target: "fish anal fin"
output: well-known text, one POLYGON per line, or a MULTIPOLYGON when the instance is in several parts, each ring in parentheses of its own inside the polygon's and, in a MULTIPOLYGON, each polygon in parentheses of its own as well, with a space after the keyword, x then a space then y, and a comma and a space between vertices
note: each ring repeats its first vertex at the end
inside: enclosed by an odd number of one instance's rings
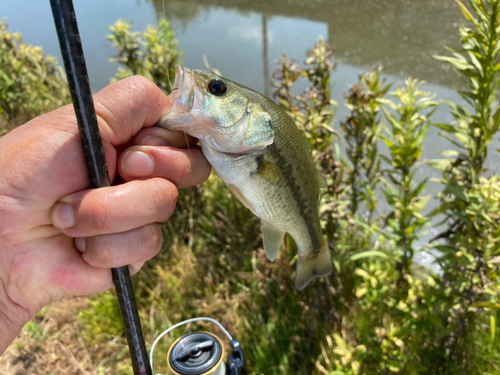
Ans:
POLYGON ((330 274, 333 270, 333 264, 326 240, 324 240, 319 250, 305 255, 299 254, 297 261, 296 278, 296 289, 301 290, 309 284, 314 277, 324 277, 330 274))
POLYGON ((275 227, 271 224, 264 222, 266 221, 261 221, 263 234, 263 242, 265 251, 267 256, 270 261, 274 261, 277 257, 281 248, 283 241, 285 233, 281 231, 275 227))

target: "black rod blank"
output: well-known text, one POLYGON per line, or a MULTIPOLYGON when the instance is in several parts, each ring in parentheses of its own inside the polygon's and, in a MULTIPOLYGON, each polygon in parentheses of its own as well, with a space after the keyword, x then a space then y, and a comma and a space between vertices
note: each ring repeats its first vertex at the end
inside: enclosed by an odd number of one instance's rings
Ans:
MULTIPOLYGON (((85 62, 83 51, 72 0, 50 0, 55 24, 76 116, 92 188, 106 187, 111 185, 100 135, 85 62)), ((152 375, 141 326, 128 266, 112 269, 112 277, 116 290, 132 362, 133 372, 147 375, 152 375)))

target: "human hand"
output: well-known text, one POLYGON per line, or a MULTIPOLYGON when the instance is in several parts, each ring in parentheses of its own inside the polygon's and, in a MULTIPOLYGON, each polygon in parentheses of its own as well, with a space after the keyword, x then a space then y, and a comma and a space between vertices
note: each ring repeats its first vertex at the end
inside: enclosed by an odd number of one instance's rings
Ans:
POLYGON ((112 284, 110 268, 130 265, 131 273, 137 272, 144 262, 158 253, 162 243, 162 235, 158 223, 167 220, 174 210, 178 194, 177 189, 204 182, 210 173, 210 167, 193 137, 151 126, 172 107, 170 100, 149 80, 136 76, 110 85, 95 95, 94 101, 110 177, 112 181, 119 175, 126 183, 115 186, 91 190, 73 106, 69 105, 34 119, 0 139, 0 355, 24 326, 41 307, 65 297, 95 293, 110 288, 112 284))

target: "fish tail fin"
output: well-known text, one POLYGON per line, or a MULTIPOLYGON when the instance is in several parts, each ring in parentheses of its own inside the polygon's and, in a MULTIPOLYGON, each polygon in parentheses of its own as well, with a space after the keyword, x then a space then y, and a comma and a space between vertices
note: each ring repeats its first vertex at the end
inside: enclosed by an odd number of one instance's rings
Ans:
POLYGON ((323 237, 323 241, 319 250, 305 255, 301 255, 299 250, 299 255, 297 260, 296 277, 295 283, 298 290, 301 290, 309 284, 314 277, 324 277, 330 274, 333 270, 333 265, 330 253, 328 247, 327 241, 323 237))

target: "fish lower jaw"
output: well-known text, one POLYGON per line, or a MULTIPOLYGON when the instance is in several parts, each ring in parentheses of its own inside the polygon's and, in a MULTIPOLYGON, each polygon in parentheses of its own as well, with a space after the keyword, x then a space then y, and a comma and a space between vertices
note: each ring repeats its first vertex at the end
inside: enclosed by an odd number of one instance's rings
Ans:
POLYGON ((252 154, 235 153, 225 153, 226 156, 236 159, 239 159, 250 156, 252 154))
POLYGON ((237 159, 250 156, 252 154, 250 153, 232 152, 228 152, 228 150, 221 150, 221 149, 216 142, 215 145, 213 140, 209 141, 205 140, 205 142, 203 142, 204 149, 206 149, 207 150, 203 152, 208 152, 212 154, 215 153, 221 154, 225 156, 230 158, 237 159))
POLYGON ((174 106, 171 110, 162 116, 155 125, 166 129, 173 130, 185 131, 189 133, 186 128, 189 123, 192 122, 192 115, 183 111, 184 110, 178 108, 174 106))

